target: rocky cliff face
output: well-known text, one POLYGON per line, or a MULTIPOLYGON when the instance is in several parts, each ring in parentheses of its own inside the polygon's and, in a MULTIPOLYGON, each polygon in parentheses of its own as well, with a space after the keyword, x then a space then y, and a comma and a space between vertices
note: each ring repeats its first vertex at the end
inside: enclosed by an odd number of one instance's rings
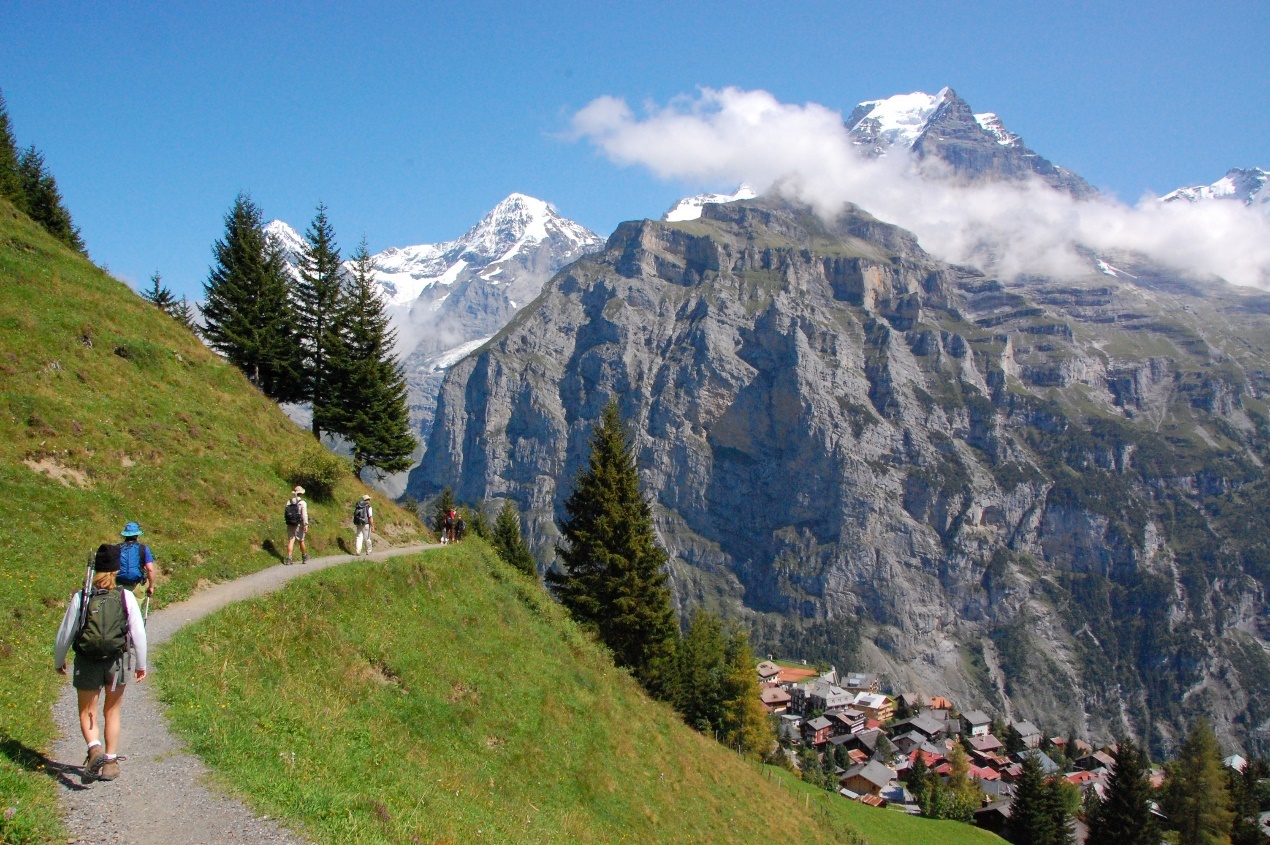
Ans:
POLYGON ((483 349, 450 368, 441 390, 425 463, 412 474, 411 488, 425 495, 451 485, 461 501, 512 497, 525 514, 543 561, 551 561, 556 515, 586 454, 590 428, 612 395, 633 427, 645 489, 652 498, 679 605, 705 604, 750 623, 757 649, 884 669, 892 687, 944 694, 1039 721, 1047 730, 1107 738, 1128 729, 1159 747, 1171 746, 1192 716, 1207 713, 1233 748, 1270 752, 1270 614, 1270 509, 1263 461, 1270 456, 1270 299, 1211 282, 1180 279, 1133 256, 1090 256, 1090 276, 1073 284, 1035 278, 1011 285, 928 257, 910 234, 851 207, 832 223, 777 200, 705 205, 698 221, 623 223, 601 251, 566 268, 483 349))

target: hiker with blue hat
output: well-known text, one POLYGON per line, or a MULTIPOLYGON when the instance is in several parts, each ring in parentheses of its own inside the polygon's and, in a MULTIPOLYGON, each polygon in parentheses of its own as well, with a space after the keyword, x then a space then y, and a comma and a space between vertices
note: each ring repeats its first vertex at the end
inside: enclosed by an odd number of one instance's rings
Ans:
POLYGON ((154 558, 149 547, 139 542, 137 538, 144 533, 137 522, 128 522, 120 533, 124 541, 119 547, 119 556, 120 566, 116 581, 119 586, 129 591, 133 590, 141 583, 146 583, 146 596, 153 596, 155 587, 154 568, 154 558))

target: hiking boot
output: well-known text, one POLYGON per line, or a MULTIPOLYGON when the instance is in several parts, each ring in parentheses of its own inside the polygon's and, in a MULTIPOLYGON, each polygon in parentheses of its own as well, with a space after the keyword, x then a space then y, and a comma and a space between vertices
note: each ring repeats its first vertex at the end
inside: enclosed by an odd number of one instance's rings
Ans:
POLYGON ((283 562, 284 565, 289 565, 293 564, 293 560, 292 557, 288 556, 283 562))
POLYGON ((118 761, 120 758, 108 758, 102 767, 98 778, 103 781, 111 781, 118 777, 120 773, 120 769, 118 761))
POLYGON ((307 555, 303 555, 301 560, 301 564, 307 564, 308 560, 309 559, 307 555))
POLYGON ((98 744, 89 748, 83 768, 83 778, 86 782, 99 777, 103 767, 107 763, 107 758, 102 745, 98 744))

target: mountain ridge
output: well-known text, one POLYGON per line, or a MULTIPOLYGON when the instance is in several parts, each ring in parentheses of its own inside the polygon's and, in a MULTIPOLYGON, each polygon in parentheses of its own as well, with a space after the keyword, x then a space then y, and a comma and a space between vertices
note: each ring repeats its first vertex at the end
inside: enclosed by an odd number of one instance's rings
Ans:
POLYGON ((1270 296, 1176 274, 1131 254, 1091 257, 1088 276, 1061 284, 1040 277, 1011 284, 927 257, 911 234, 851 206, 832 222, 776 198, 703 205, 700 219, 684 222, 634 221, 620 225, 602 251, 561 271, 534 305, 446 374, 426 463, 410 479, 420 497, 450 485, 463 501, 513 497, 548 562, 563 491, 557 483, 579 467, 591 423, 611 396, 629 419, 682 611, 700 602, 746 620, 759 650, 883 668, 894 687, 942 694, 1104 740, 1128 731, 1165 750, 1181 736, 1190 713, 1206 711, 1227 743, 1248 749, 1267 748, 1269 714, 1252 693, 1270 673, 1262 542, 1238 528, 1266 518, 1257 502, 1270 435, 1270 339, 1264 317, 1270 296))

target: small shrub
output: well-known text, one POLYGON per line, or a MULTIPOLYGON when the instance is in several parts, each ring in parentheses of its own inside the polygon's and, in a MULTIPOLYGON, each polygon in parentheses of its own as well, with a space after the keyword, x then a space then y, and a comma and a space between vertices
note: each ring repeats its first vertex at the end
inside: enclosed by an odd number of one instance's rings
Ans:
POLYGON ((298 485, 304 488, 307 495, 319 500, 329 499, 341 478, 352 474, 353 470, 350 462, 319 447, 315 446, 278 467, 279 474, 293 485, 298 485))

